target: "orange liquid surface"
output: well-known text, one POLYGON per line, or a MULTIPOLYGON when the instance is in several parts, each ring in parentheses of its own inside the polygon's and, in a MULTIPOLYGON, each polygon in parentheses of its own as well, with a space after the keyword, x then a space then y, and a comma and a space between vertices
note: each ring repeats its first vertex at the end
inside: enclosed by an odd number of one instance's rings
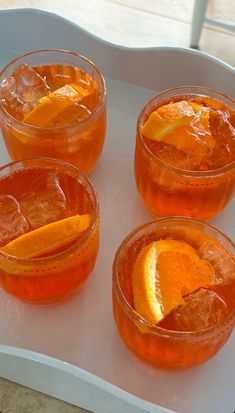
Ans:
MULTIPOLYGON (((81 215, 88 214, 93 215, 95 207, 88 191, 82 183, 72 176, 62 170, 46 168, 32 168, 13 172, 0 179, 0 228, 1 234, 0 247, 25 233, 48 224, 77 214, 81 215)), ((98 251, 99 235, 99 224, 97 219, 96 224, 85 240, 78 245, 76 241, 71 244, 52 252, 53 256, 46 254, 45 258, 50 257, 50 261, 44 260, 31 259, 29 264, 20 259, 10 260, 0 253, 0 285, 8 292, 22 299, 33 303, 44 304, 60 301, 70 295, 82 285, 94 267, 95 262, 98 251)))
MULTIPOLYGON (((113 303, 114 315, 120 334, 130 350, 143 359, 153 365, 165 369, 182 369, 202 363, 215 354, 226 341, 231 333, 235 322, 235 318, 221 327, 216 328, 228 315, 233 313, 235 309, 235 264, 234 258, 225 249, 220 257, 221 251, 220 248, 209 261, 214 265, 218 284, 208 289, 202 289, 185 298, 185 301, 190 300, 190 305, 175 309, 157 325, 161 328, 160 333, 155 333, 139 322, 128 317, 113 289, 113 303), (176 336, 168 334, 168 330, 182 332, 198 332, 198 336, 180 335, 176 336), (209 334, 200 337, 200 330, 214 328, 209 334)), ((186 236, 180 235, 176 236, 177 231, 165 233, 163 229, 159 234, 150 233, 134 241, 125 252, 120 261, 118 269, 120 286, 124 296, 129 305, 134 309, 132 285, 132 277, 133 267, 137 256, 143 247, 158 239, 171 238, 189 242, 186 236)), ((190 243, 196 250, 199 256, 211 257, 213 249, 206 245, 202 247, 197 234, 191 238, 190 243)))
POLYGON ((9 154, 14 161, 30 157, 45 156, 64 160, 80 167, 83 171, 88 172, 93 168, 101 152, 104 142, 106 123, 106 114, 105 99, 94 117, 93 113, 99 104, 100 93, 98 84, 90 75, 73 66, 50 64, 31 68, 20 66, 14 71, 11 77, 6 80, 6 87, 1 89, 1 99, 4 109, 14 118, 24 123, 24 116, 37 106, 39 99, 64 86, 73 83, 87 90, 89 94, 80 101, 71 105, 43 130, 41 127, 27 129, 23 125, 19 126, 13 122, 12 126, 3 121, 2 132, 9 154), (55 129, 66 126, 66 129, 55 129), (78 120, 86 122, 79 124, 78 120))
POLYGON ((183 140, 187 143, 185 151, 163 141, 159 142, 143 137, 144 142, 153 155, 157 156, 156 160, 144 150, 139 131, 137 133, 135 160, 135 172, 137 187, 148 209, 157 216, 189 216, 204 220, 210 219, 224 209, 234 193, 235 181, 235 169, 233 163, 235 159, 235 113, 232 108, 217 100, 207 97, 187 95, 180 98, 176 96, 159 103, 159 106, 182 100, 189 100, 201 105, 209 111, 208 122, 200 129, 195 121, 189 125, 176 127, 167 137, 167 141, 174 140, 183 140), (226 165, 230 165, 227 170, 217 174, 200 175, 201 171, 213 171, 226 165), (213 148, 208 148, 205 142, 208 138, 213 140, 213 148), (170 168, 166 165, 178 168, 185 171, 180 172, 170 168), (186 171, 200 171, 191 175, 186 171))

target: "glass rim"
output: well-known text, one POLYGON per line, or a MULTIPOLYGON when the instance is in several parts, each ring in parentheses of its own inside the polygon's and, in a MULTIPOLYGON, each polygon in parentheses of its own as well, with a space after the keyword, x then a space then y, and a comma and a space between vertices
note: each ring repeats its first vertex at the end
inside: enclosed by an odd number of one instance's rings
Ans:
MULTIPOLYGON (((48 132, 52 130, 58 133, 72 129, 78 126, 85 125, 89 122, 96 116, 97 112, 101 109, 106 97, 106 84, 103 75, 98 67, 90 60, 84 56, 78 53, 71 51, 63 49, 41 49, 37 50, 31 51, 17 57, 13 60, 8 63, 0 72, 0 81, 2 76, 5 80, 4 74, 9 68, 20 60, 26 57, 42 53, 51 53, 56 52, 69 55, 72 55, 81 59, 90 65, 98 75, 101 81, 102 88, 100 92, 99 100, 97 105, 91 113, 86 117, 82 119, 66 125, 57 127, 44 127, 29 125, 15 118, 0 104, 0 112, 12 123, 14 122, 15 125, 18 125, 19 129, 23 128, 27 131, 44 132, 48 132)), ((30 135, 31 138, 35 138, 34 136, 30 135)))
MULTIPOLYGON (((185 90, 192 89, 199 89, 205 92, 211 92, 216 94, 226 99, 235 105, 235 100, 223 93, 214 89, 203 86, 195 86, 185 85, 166 89, 155 95, 146 103, 139 114, 137 121, 137 134, 139 134, 141 144, 144 150, 151 159, 156 163, 158 163, 169 170, 180 175, 192 177, 212 177, 216 176, 221 175, 235 167, 235 160, 224 166, 219 168, 206 171, 189 170, 181 168, 176 167, 162 160, 150 150, 144 141, 143 135, 141 131, 142 119, 149 106, 158 98, 161 100, 162 95, 166 93, 182 90, 182 96, 185 90)), ((194 95, 203 96, 208 96, 208 94, 193 93, 194 95)), ((180 96, 181 94, 176 95, 180 96)))
MULTIPOLYGON (((88 177, 81 170, 75 166, 67 162, 53 158, 45 157, 34 157, 30 158, 26 158, 18 161, 11 162, 0 167, 0 174, 9 168, 16 167, 22 165, 22 168, 17 169, 20 171, 26 169, 24 166, 25 163, 34 162, 47 162, 55 165, 66 167, 67 170, 73 171, 75 175, 82 178, 85 188, 89 188, 89 194, 91 195, 94 206, 94 210, 91 215, 91 221, 89 227, 84 232, 79 239, 70 246, 64 250, 60 252, 46 257, 40 258, 21 258, 10 255, 0 251, 0 259, 10 262, 14 263, 27 265, 29 266, 33 264, 47 264, 53 261, 53 262, 58 261, 63 258, 77 250, 77 248, 85 242, 89 237, 95 228, 98 220, 99 220, 99 203, 97 194, 95 189, 92 183, 88 177)), ((9 174, 14 171, 9 170, 9 174)), ((0 177, 1 180, 1 174, 0 177)))
POLYGON ((235 247, 235 245, 231 239, 220 230, 212 225, 189 217, 173 216, 175 217, 164 217, 155 219, 147 222, 139 226, 129 233, 123 240, 117 249, 113 263, 113 272, 112 283, 115 294, 125 314, 132 322, 135 321, 146 329, 149 333, 164 337, 170 337, 178 339, 191 338, 199 338, 210 334, 214 332, 234 320, 235 322, 235 309, 229 314, 219 323, 214 326, 197 331, 183 331, 169 330, 158 326, 148 321, 136 312, 126 299, 122 291, 119 281, 119 275, 118 266, 120 257, 128 242, 140 231, 158 222, 175 221, 175 222, 182 221, 190 222, 199 226, 205 226, 220 234, 231 244, 235 247))

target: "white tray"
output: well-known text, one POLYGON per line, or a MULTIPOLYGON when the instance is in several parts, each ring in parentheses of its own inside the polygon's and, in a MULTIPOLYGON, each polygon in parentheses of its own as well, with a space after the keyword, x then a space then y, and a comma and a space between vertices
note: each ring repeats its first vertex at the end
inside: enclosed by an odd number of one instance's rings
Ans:
MULTIPOLYGON (((107 80, 108 102, 108 130, 104 151, 91 178, 98 192, 101 210, 101 239, 100 252, 94 272, 82 290, 66 303, 52 307, 37 307, 25 304, 0 291, 0 376, 4 377, 98 413, 121 413, 166 412, 165 408, 184 413, 233 413, 235 409, 235 359, 234 355, 235 333, 218 355, 200 367, 180 372, 166 372, 155 369, 141 362, 129 352, 119 337, 113 320, 111 298, 111 281, 112 263, 115 252, 122 238, 135 227, 151 218, 144 208, 136 189, 133 174, 133 158, 137 115, 144 104, 158 90, 182 84, 199 84, 216 88, 235 97, 235 69, 208 55, 187 49, 169 48, 134 49, 124 48, 105 42, 59 16, 41 11, 22 10, 0 11, 0 66, 24 51, 40 48, 63 48, 77 51, 91 58, 102 70, 107 80)), ((212 222, 233 238, 235 232, 234 201, 212 222)), ((1 140, 0 147, 0 164, 6 163, 9 159, 1 140)))

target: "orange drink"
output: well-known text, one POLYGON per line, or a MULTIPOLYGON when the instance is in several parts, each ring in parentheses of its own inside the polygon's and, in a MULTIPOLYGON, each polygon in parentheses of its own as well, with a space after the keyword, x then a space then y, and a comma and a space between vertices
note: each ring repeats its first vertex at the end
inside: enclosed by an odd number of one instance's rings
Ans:
POLYGON ((135 175, 138 190, 148 209, 153 213, 160 216, 189 216, 204 220, 210 219, 222 211, 232 197, 235 186, 235 101, 218 92, 202 87, 179 87, 162 92, 146 104, 138 118, 135 159, 135 175))
POLYGON ((98 251, 99 237, 99 222, 98 201, 93 187, 89 180, 75 167, 62 161, 45 158, 34 158, 8 164, 0 169, 0 285, 8 292, 25 301, 37 304, 46 304, 61 301, 80 288, 94 267, 98 251))
POLYGON ((33 51, 18 58, 6 66, 0 74, 0 117, 2 132, 8 152, 13 160, 18 160, 30 157, 45 156, 64 160, 78 166, 82 171, 89 172, 95 165, 101 153, 105 137, 106 121, 106 100, 105 83, 102 75, 96 66, 87 59, 73 52, 58 50, 33 51))
POLYGON ((128 348, 139 357, 157 367, 164 369, 182 369, 200 364, 216 354, 228 339, 235 324, 235 246, 225 235, 215 228, 189 218, 181 218, 171 217, 158 219, 143 225, 135 230, 123 241, 116 254, 113 269, 113 309, 115 321, 120 334, 128 348))

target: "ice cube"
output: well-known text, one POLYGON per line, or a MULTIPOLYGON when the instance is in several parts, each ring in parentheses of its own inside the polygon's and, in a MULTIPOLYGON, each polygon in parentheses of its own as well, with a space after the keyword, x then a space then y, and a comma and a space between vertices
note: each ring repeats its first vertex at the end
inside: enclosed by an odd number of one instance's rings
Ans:
POLYGON ((208 260, 213 266, 215 270, 216 276, 215 280, 215 284, 227 284, 232 283, 235 279, 235 263, 234 258, 226 249, 220 242, 211 240, 203 244, 198 251, 199 256, 203 259, 208 260))
POLYGON ((185 303, 174 310, 173 310, 172 314, 175 323, 175 327, 180 331, 197 331, 205 329, 216 325, 220 322, 226 317, 228 313, 228 309, 226 304, 220 296, 214 291, 207 289, 202 288, 196 292, 188 295, 185 299, 185 303))
POLYGON ((0 198, 0 246, 4 245, 10 241, 18 237, 26 232, 29 228, 29 226, 26 219, 22 213, 20 206, 16 199, 10 195, 1 195, 0 198))
POLYGON ((223 140, 227 138, 227 137, 231 135, 235 137, 235 116, 234 112, 229 113, 229 112, 221 110, 211 110, 209 119, 210 127, 212 133, 218 141, 219 140, 223 140))
POLYGON ((213 158, 214 168, 218 168, 230 163, 234 160, 235 152, 235 112, 229 112, 221 110, 212 110, 210 114, 210 125, 212 133, 216 140, 216 157, 214 154, 213 158))
POLYGON ((169 164, 178 168, 185 169, 191 169, 191 165, 188 154, 173 146, 168 144, 162 145, 153 141, 151 145, 151 151, 157 155, 160 159, 169 164), (154 149, 154 145, 155 143, 155 147, 154 149))
POLYGON ((66 217, 66 208, 67 204, 65 195, 61 187, 60 188, 59 178, 56 174, 56 172, 50 172, 45 175, 40 174, 40 176, 34 180, 30 191, 28 191, 21 196, 20 203, 23 211, 32 229, 35 229, 42 226, 58 220, 62 219, 66 217))
POLYGON ((32 110, 38 103, 40 98, 48 94, 49 92, 49 88, 45 80, 32 68, 26 64, 22 64, 13 71, 12 75, 7 78, 1 83, 0 94, 2 103, 8 112, 15 117, 19 118, 23 118, 25 114, 32 110))

